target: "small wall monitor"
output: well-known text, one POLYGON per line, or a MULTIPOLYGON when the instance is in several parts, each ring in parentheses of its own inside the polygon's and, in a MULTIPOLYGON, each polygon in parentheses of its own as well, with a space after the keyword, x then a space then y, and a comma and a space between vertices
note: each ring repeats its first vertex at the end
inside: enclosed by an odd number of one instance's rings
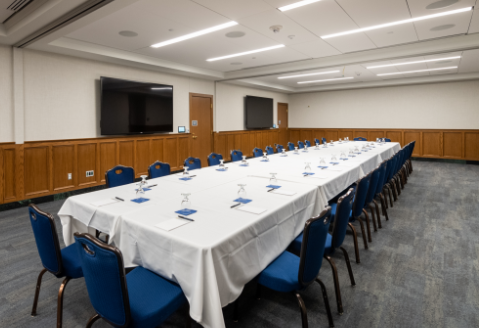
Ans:
POLYGON ((186 130, 185 126, 178 126, 178 133, 185 133, 186 131, 186 130))

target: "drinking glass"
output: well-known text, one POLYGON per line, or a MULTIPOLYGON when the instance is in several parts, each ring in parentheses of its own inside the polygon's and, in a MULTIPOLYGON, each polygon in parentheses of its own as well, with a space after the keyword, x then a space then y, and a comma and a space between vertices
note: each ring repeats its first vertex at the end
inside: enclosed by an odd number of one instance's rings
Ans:
POLYGON ((246 161, 246 157, 244 154, 242 157, 241 163, 244 165, 248 165, 248 162, 246 161))
POLYGON ((247 197, 247 193, 245 189, 246 184, 238 184, 238 185, 240 188, 238 192, 238 197, 241 198, 245 199, 247 197))
POLYGON ((295 148, 294 152, 297 153, 298 153, 298 147, 295 147, 295 148))
POLYGON ((184 169, 183 176, 189 176, 188 167, 189 166, 184 166, 184 169))
POLYGON ((282 150, 282 155, 286 156, 286 153, 284 147, 282 150))
POLYGON ((142 178, 142 182, 141 180, 140 185, 145 186, 143 187, 147 187, 148 182, 146 180, 148 176, 149 175, 141 175, 140 177, 142 178))
POLYGON ((267 153, 265 152, 263 152, 263 158, 262 156, 263 160, 267 160, 266 161, 268 160, 267 155, 267 153))
POLYGON ((352 148, 350 148, 349 152, 349 156, 352 157, 354 156, 354 153, 352 148))
POLYGON ((225 169, 224 160, 225 159, 220 159, 219 169, 224 170, 225 169))
POLYGON ((310 164, 312 163, 309 162, 305 162, 305 171, 306 173, 310 173, 312 171, 311 168, 310 164))
POLYGON ((355 146, 354 151, 357 155, 359 153, 359 149, 358 146, 355 146))
POLYGON ((380 142, 380 138, 376 138, 376 142, 379 143, 380 142))
POLYGON ((319 143, 316 143, 316 149, 319 149, 319 143))
POLYGON ((343 142, 342 141, 341 137, 340 139, 339 137, 339 143, 343 142))
POLYGON ((344 151, 342 153, 341 151, 340 158, 341 159, 346 159, 347 157, 344 151))
POLYGON ((181 209, 187 209, 191 207, 191 201, 189 199, 190 193, 182 193, 183 198, 181 202, 181 209))
POLYGON ((332 145, 333 144, 333 140, 330 140, 330 144, 332 145))
POLYGON ((277 184, 277 180, 276 175, 278 173, 270 173, 271 177, 269 181, 270 183, 270 184, 274 185, 277 184))
POLYGON ((322 166, 326 166, 326 163, 324 158, 322 157, 321 156, 319 165, 322 166))
POLYGON ((337 155, 336 154, 332 154, 331 158, 331 162, 337 162, 338 160, 337 159, 337 155))
POLYGON ((385 138, 382 138, 382 142, 385 143, 386 142, 385 138))

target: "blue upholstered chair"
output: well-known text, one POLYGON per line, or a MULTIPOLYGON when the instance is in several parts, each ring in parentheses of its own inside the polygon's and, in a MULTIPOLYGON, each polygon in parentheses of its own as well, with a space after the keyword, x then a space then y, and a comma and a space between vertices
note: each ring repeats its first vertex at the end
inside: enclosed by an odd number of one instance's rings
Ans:
POLYGON ((234 162, 242 160, 243 153, 239 150, 232 150, 230 151, 231 161, 234 162))
POLYGON ((189 157, 184 161, 184 166, 188 167, 189 170, 192 171, 190 170, 200 169, 201 167, 201 161, 199 158, 189 157))
MULTIPOLYGON (((339 314, 343 314, 343 308, 341 298, 337 269, 331 257, 335 252, 337 248, 340 248, 343 253, 346 263, 350 278, 351 285, 355 285, 354 277, 350 263, 349 256, 346 250, 342 247, 348 227, 352 230, 353 234, 356 234, 355 229, 349 221, 350 214, 352 209, 352 205, 354 197, 354 188, 350 188, 347 193, 340 197, 337 203, 336 212, 334 218, 333 226, 331 234, 328 234, 325 246, 324 256, 330 264, 332 269, 334 283, 338 310, 339 314)), ((304 233, 301 233, 293 242, 291 245, 291 249, 296 253, 300 251, 304 237, 304 233)))
POLYGON ((42 264, 44 268, 38 276, 33 305, 31 315, 35 317, 43 275, 48 271, 59 279, 65 277, 59 289, 57 307, 57 327, 62 327, 62 319, 63 295, 67 284, 71 279, 75 279, 83 277, 81 262, 75 245, 71 245, 62 249, 60 247, 54 219, 52 215, 42 211, 32 203, 29 207, 29 216, 33 231, 37 247, 42 264))
POLYGON ((316 144, 321 144, 320 140, 316 138, 314 138, 315 145, 316 144))
POLYGON ((134 183, 135 173, 133 168, 121 165, 118 165, 113 168, 109 170, 105 173, 106 186, 109 188, 116 187, 132 183, 134 183))
POLYGON ((385 142, 391 142, 391 139, 387 138, 384 138, 385 142))
POLYGON ((255 147, 253 150, 253 156, 255 157, 259 157, 263 156, 263 152, 262 149, 255 147))
POLYGON ((295 147, 293 143, 292 142, 288 142, 287 147, 288 147, 288 151, 291 151, 295 149, 295 147))
POLYGON ((170 165, 168 163, 164 163, 159 161, 155 162, 149 166, 148 170, 148 174, 150 179, 157 178, 164 176, 169 175, 171 171, 170 165))
POLYGON ((322 143, 324 144, 328 143, 327 142, 326 138, 323 137, 322 139, 322 143))
POLYGON ((277 153, 282 153, 282 152, 284 148, 284 146, 277 144, 276 147, 277 153))
POLYGON ((358 137, 354 138, 354 141, 367 141, 367 139, 363 137, 358 137))
POLYGON ((268 155, 273 155, 274 153, 274 148, 270 146, 266 146, 265 151, 266 151, 268 155))
POLYGON ((311 147, 311 142, 307 140, 305 140, 305 144, 307 147, 311 147))
MULTIPOLYGON (((379 182, 380 176, 381 175, 380 166, 370 173, 371 177, 370 182, 365 201, 364 210, 367 215, 367 208, 369 208, 371 212, 371 218, 373 223, 374 231, 377 231, 377 226, 381 227, 379 215, 379 209, 376 207, 378 217, 376 217, 373 206, 373 202, 376 195, 377 186, 379 182)), ((368 227, 369 242, 371 239, 369 228, 369 225, 368 227)))
MULTIPOLYGON (((372 200, 375 205, 378 218, 380 217, 379 210, 379 206, 377 202, 376 201, 378 198, 381 203, 381 206, 382 212, 386 219, 387 220, 389 220, 387 210, 387 203, 385 199, 384 191, 384 187, 388 161, 386 160, 380 164, 378 171, 379 169, 379 176, 378 181, 376 187, 375 195, 375 199, 372 200)), ((379 219, 378 220, 378 224, 381 229, 381 223, 379 219)))
POLYGON ((208 156, 207 160, 208 162, 208 166, 212 166, 219 165, 221 159, 222 161, 223 157, 221 154, 212 153, 208 156))
MULTIPOLYGON (((303 328, 308 326, 306 307, 299 293, 315 281, 319 283, 322 289, 325 305, 330 327, 334 327, 326 290, 324 284, 317 277, 321 267, 330 223, 330 208, 328 207, 318 216, 310 219, 306 222, 303 234, 299 257, 296 255, 287 251, 282 253, 259 274, 258 279, 258 287, 263 286, 276 291, 287 293, 292 293, 297 299, 301 311, 302 323, 303 328)), ((258 296, 260 295, 258 289, 258 296)))
MULTIPOLYGON (((115 247, 108 245, 88 234, 75 233, 75 250, 81 259, 81 263, 90 300, 93 307, 97 313, 88 320, 87 328, 91 327, 95 321, 102 319, 116 327, 130 327, 153 328, 159 325, 186 303, 186 298, 178 285, 161 277, 142 267, 137 267, 126 275, 121 252, 115 247)), ((187 322, 190 324, 190 317, 187 322)))
POLYGON ((304 143, 302 141, 298 141, 297 144, 298 144, 298 148, 300 149, 304 149, 304 143))

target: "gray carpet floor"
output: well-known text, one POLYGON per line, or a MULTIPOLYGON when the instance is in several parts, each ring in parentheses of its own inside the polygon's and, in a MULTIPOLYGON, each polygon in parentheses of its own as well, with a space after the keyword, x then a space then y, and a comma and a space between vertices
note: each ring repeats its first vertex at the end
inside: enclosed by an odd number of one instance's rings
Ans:
MULTIPOLYGON (((413 161, 414 171, 400 198, 388 212, 391 220, 383 223, 383 228, 374 234, 369 250, 364 250, 360 239, 361 264, 352 263, 357 286, 351 287, 345 263, 340 253, 333 256, 338 268, 345 315, 339 316, 336 312, 336 308, 331 270, 327 262, 323 262, 320 277, 326 285, 336 327, 479 327, 479 165, 473 165, 439 162, 413 161)), ((47 273, 44 277, 36 318, 30 315, 37 275, 42 269, 28 217, 26 208, 0 212, 0 327, 54 327, 56 322, 56 298, 61 281, 47 273)), ((240 320, 237 324, 232 321, 232 306, 227 306, 223 311, 227 327, 301 327, 300 313, 293 295, 264 290, 262 300, 255 299, 256 284, 252 282, 246 286, 240 300, 240 320)), ((94 314, 83 279, 77 279, 70 282, 65 291, 64 327, 84 327, 89 317, 94 314)), ((315 283, 302 293, 307 308, 310 327, 328 327, 320 286, 315 283)), ((161 327, 184 327, 185 308, 169 318, 161 327)), ((56 214, 64 201, 55 201, 38 205, 45 211, 56 214)), ((354 251, 351 237, 347 236, 345 246, 353 261, 354 251)), ((93 327, 107 327, 106 322, 98 321, 93 327)), ((57 228, 61 237, 61 224, 57 217, 57 228)))

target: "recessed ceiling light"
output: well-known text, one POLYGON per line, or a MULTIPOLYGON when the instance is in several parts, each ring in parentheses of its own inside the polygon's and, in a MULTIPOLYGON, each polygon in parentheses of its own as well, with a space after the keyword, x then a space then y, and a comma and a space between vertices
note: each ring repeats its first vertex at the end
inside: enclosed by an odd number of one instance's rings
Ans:
POLYGON ((208 59, 206 60, 210 62, 212 61, 215 61, 229 58, 241 56, 249 54, 261 52, 265 51, 272 50, 284 47, 284 45, 282 44, 280 45, 273 46, 271 47, 263 48, 245 52, 235 54, 219 57, 208 59))
POLYGON ((122 36, 127 37, 134 37, 138 36, 138 33, 137 33, 133 31, 123 30, 125 31, 121 31, 118 33, 122 36))
POLYGON ((381 68, 386 67, 399 66, 412 64, 423 63, 432 62, 449 60, 462 58, 460 57, 462 56, 453 56, 455 57, 450 57, 433 59, 416 61, 411 61, 399 63, 382 65, 374 66, 367 67, 367 69, 381 68))
POLYGON ((336 81, 345 80, 354 79, 354 77, 343 77, 341 78, 327 79, 323 80, 307 81, 297 82, 298 84, 311 83, 315 83, 331 81, 336 81))
POLYGON ((278 77, 278 79, 283 79, 294 78, 308 76, 321 75, 325 74, 336 73, 340 72, 339 70, 336 70, 332 71, 328 71, 322 72, 310 73, 297 75, 285 76, 278 77))
POLYGON ((393 22, 379 25, 376 25, 364 28, 356 29, 348 31, 327 35, 321 37, 322 39, 326 39, 341 36, 353 34, 382 28, 399 25, 413 22, 425 20, 445 16, 465 12, 470 11, 473 7, 468 7, 460 9, 445 12, 436 14, 418 17, 410 19, 393 22))
POLYGON ((155 44, 151 45, 151 47, 156 48, 162 47, 168 45, 179 42, 196 37, 217 31, 223 29, 233 26, 237 25, 238 23, 234 21, 232 21, 227 23, 215 26, 202 30, 195 32, 179 37, 162 42, 155 44))
POLYGON ((434 2, 425 7, 429 10, 433 10, 442 9, 451 6, 456 3, 460 1, 458 0, 441 0, 434 2))
POLYGON ((226 37, 231 38, 237 38, 242 37, 246 34, 244 32, 240 31, 231 31, 233 32, 229 32, 225 34, 226 37))
POLYGON ((453 67, 448 67, 431 69, 427 69, 411 71, 397 72, 391 73, 387 73, 377 74, 377 76, 386 76, 391 75, 408 74, 417 73, 442 70, 456 69, 459 66, 451 66, 453 67))
POLYGON ((320 0, 304 0, 302 1, 296 2, 289 5, 288 5, 281 7, 278 8, 279 10, 284 12, 292 9, 300 7, 317 2, 322 1, 320 0))
POLYGON ((436 26, 430 29, 430 31, 440 31, 448 29, 455 27, 455 24, 446 24, 442 25, 436 26))

